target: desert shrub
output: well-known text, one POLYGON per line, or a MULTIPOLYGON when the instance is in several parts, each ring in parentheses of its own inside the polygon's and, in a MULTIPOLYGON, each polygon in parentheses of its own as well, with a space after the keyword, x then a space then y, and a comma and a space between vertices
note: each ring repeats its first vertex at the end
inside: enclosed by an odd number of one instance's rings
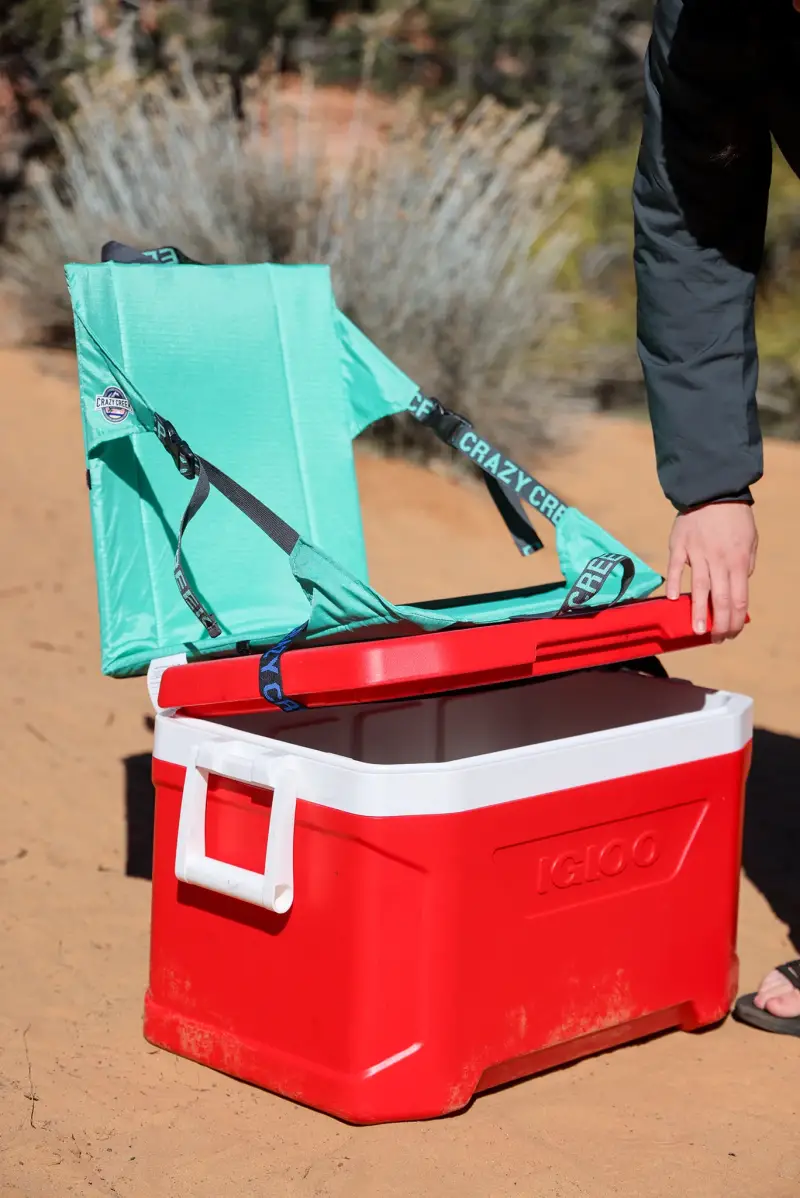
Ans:
MULTIPOLYGON (((555 283, 569 244, 555 226, 563 159, 544 148, 547 117, 484 103, 467 116, 457 113, 426 120, 413 104, 397 106, 389 130, 376 132, 366 91, 357 97, 348 127, 335 139, 323 119, 327 98, 310 84, 291 102, 275 87, 249 97, 244 123, 235 119, 229 91, 222 85, 200 85, 188 69, 178 79, 126 87, 109 78, 77 83, 73 119, 56 127, 61 169, 39 167, 26 213, 21 215, 3 264, 22 291, 44 339, 64 339, 71 323, 62 270, 64 261, 96 261, 101 243, 112 237, 138 245, 175 244, 203 262, 312 261, 329 263, 339 304, 421 386, 474 419, 497 442, 545 440, 553 433, 554 404, 532 380, 532 355, 562 310, 555 283)), ((384 446, 433 450, 431 435, 401 423, 379 431, 384 446)))

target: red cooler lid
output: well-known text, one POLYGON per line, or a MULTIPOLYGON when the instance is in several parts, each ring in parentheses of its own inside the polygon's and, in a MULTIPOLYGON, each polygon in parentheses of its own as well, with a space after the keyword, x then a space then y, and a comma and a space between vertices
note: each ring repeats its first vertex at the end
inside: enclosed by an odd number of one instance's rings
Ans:
MULTIPOLYGON (((285 652, 281 664, 284 693, 309 708, 408 698, 614 664, 707 644, 711 635, 695 636, 691 628, 691 598, 683 595, 677 602, 659 598, 633 602, 574 618, 547 618, 361 642, 311 646, 285 652)), ((158 699, 160 707, 180 710, 182 714, 212 717, 266 711, 272 708, 259 693, 259 654, 172 666, 163 672, 158 699)))

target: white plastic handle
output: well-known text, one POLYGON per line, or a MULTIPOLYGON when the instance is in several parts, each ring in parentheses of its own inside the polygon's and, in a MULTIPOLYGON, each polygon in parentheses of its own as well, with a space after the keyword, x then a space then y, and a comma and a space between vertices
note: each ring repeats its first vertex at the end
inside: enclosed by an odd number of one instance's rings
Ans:
POLYGON ((177 879, 283 914, 291 908, 294 895, 293 863, 296 798, 295 764, 294 759, 274 756, 254 749, 250 744, 229 743, 207 744, 197 748, 187 769, 182 797, 176 854, 175 869, 177 879), (208 782, 208 773, 274 791, 273 795, 264 871, 260 873, 229 864, 206 856, 205 828, 208 782))

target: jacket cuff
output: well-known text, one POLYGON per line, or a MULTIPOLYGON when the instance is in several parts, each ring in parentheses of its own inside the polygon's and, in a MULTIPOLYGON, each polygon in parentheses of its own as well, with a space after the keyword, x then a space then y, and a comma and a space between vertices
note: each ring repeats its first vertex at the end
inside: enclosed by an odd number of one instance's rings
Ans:
POLYGON ((717 496, 704 501, 689 505, 685 505, 673 504, 680 515, 712 505, 721 504, 730 504, 734 503, 752 506, 755 502, 749 487, 741 491, 727 495, 717 496))

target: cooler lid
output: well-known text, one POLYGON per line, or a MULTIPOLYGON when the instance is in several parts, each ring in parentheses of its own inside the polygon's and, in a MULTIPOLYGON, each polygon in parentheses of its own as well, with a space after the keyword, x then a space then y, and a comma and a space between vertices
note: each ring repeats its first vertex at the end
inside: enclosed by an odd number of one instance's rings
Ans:
MULTIPOLYGON (((312 646, 288 651, 281 658, 281 678, 284 697, 308 708, 402 699, 622 663, 710 643, 710 633, 698 637, 692 632, 690 596, 674 601, 658 598, 632 602, 581 616, 538 619, 386 639, 312 646)), ((259 690, 260 654, 168 666, 164 671, 158 689, 158 707, 205 718, 270 711, 259 690)))

